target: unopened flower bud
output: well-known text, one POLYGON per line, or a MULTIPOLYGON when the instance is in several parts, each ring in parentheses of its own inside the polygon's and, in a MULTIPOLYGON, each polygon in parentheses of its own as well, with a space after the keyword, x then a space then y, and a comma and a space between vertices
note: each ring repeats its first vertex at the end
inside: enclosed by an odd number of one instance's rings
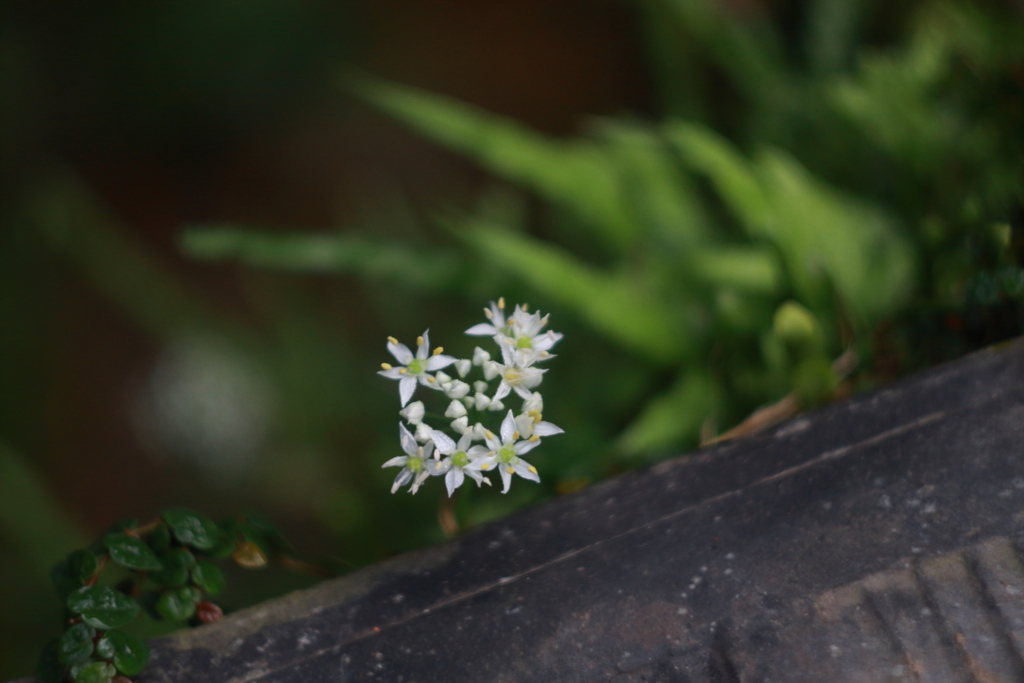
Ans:
POLYGON ((416 401, 403 408, 399 413, 410 425, 419 425, 422 421, 425 411, 424 405, 422 401, 416 401))
POLYGON ((485 363, 482 367, 483 373, 486 380, 490 381, 500 373, 500 368, 496 362, 492 361, 485 363))
POLYGON ((516 427, 522 437, 527 439, 532 435, 533 431, 534 420, 532 416, 525 412, 515 417, 515 421, 516 427))
POLYGON ((431 432, 431 428, 426 424, 421 422, 417 427, 415 435, 416 440, 422 443, 430 441, 432 437, 431 432))
POLYGON ((451 382, 453 378, 441 371, 437 371, 434 376, 441 385, 443 385, 451 382))
POLYGON ((488 383, 481 380, 473 383, 473 388, 475 392, 480 393, 485 393, 488 391, 489 387, 488 383))
POLYGON ((487 431, 485 427, 479 422, 472 427, 473 436, 473 440, 483 440, 487 431))
POLYGON ((455 380, 446 388, 446 393, 449 398, 456 399, 460 399, 466 396, 470 390, 470 386, 466 383, 459 380, 455 380))
POLYGON ((528 413, 532 411, 536 411, 539 413, 543 413, 543 402, 542 395, 538 392, 533 392, 529 398, 524 401, 522 410, 524 413, 528 413))
POLYGON ((461 359, 457 360, 454 366, 460 378, 465 378, 472 366, 471 360, 467 359, 461 359))
POLYGON ((458 418, 466 415, 466 408, 459 400, 453 400, 449 405, 444 415, 450 418, 458 418))
POLYGON ((491 403, 490 398, 483 393, 478 391, 474 398, 475 408, 478 410, 483 410, 487 408, 491 403))
POLYGON ((475 347, 472 362, 473 365, 480 366, 490 361, 490 354, 486 351, 479 347, 475 347))
POLYGON ((451 428, 456 432, 460 434, 464 434, 470 429, 468 425, 468 417, 463 416, 453 420, 450 424, 451 428))
POLYGON ((504 409, 504 404, 499 400, 492 400, 489 406, 488 405, 488 410, 495 411, 499 411, 504 409))

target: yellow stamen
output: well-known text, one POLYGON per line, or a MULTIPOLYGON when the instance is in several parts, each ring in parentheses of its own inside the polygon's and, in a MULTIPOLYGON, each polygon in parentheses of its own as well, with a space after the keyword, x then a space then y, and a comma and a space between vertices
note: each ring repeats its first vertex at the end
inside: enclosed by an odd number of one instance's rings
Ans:
POLYGON ((528 305, 525 303, 524 302, 521 306, 521 308, 524 313, 528 311, 528 305))
POLYGON ((500 297, 498 303, 498 308, 503 310, 505 307, 505 301, 503 297, 500 297))
POLYGON ((388 370, 392 369, 392 366, 388 363, 381 363, 381 366, 383 370, 388 370))
POLYGON ((398 344, 398 340, 396 338, 389 336, 388 339, 389 342, 396 345, 398 344))
POLYGON ((432 376, 428 376, 426 380, 430 383, 434 383, 436 382, 436 378, 432 376))
POLYGON ((511 467, 511 466, 507 468, 506 471, 509 474, 513 474, 516 472, 515 471, 514 467, 511 467))
POLYGON ((403 367, 399 369, 400 374, 406 374, 408 371, 408 369, 403 367))
POLYGON ((520 436, 520 434, 518 430, 517 430, 513 432, 513 440, 518 440, 520 436))
POLYGON ((440 355, 443 351, 443 347, 437 347, 433 352, 434 357, 435 356, 440 355))
POLYGON ((490 440, 494 440, 494 435, 491 431, 487 430, 486 432, 485 430, 485 435, 486 439, 490 440))
POLYGON ((542 418, 542 414, 536 410, 532 410, 527 413, 527 415, 532 417, 534 423, 540 422, 542 418))
POLYGON ((529 442, 534 443, 538 442, 541 438, 537 435, 532 435, 529 439, 528 438, 529 442))
POLYGON ((492 465, 493 464, 487 463, 485 463, 481 465, 480 469, 485 471, 491 469, 492 465))
POLYGON ((534 474, 537 474, 537 469, 533 466, 532 465, 528 467, 528 469, 529 471, 534 474))
POLYGON ((492 319, 493 315, 490 309, 488 308, 484 308, 485 317, 489 318, 487 319, 492 319))
POLYGON ((416 342, 417 346, 422 346, 424 341, 422 336, 418 336, 416 342))

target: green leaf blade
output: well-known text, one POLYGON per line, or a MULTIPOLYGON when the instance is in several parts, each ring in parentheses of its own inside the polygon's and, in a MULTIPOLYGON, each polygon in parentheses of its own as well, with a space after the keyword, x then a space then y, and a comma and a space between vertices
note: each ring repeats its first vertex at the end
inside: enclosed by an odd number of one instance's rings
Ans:
POLYGON ((144 571, 160 571, 164 566, 150 547, 142 540, 122 532, 109 534, 103 538, 103 544, 108 550, 111 560, 127 568, 144 571))
POLYGON ((150 648, 146 643, 135 637, 118 630, 108 631, 96 644, 96 652, 105 659, 112 659, 114 665, 120 673, 126 676, 133 676, 142 672, 148 662, 150 654, 150 648))
POLYGON ((72 613, 81 615, 86 624, 98 629, 104 630, 124 626, 134 618, 139 610, 139 605, 133 600, 122 592, 106 586, 86 586, 71 593, 67 600, 67 607, 72 613))

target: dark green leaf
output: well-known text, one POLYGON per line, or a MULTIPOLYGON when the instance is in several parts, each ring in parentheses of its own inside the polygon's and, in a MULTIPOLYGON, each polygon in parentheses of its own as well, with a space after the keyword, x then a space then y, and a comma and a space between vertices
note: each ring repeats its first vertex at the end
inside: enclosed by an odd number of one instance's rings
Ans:
POLYGON ((190 569, 194 566, 196 561, 194 555, 188 550, 184 548, 173 548, 162 555, 161 560, 164 566, 170 568, 181 568, 190 569))
POLYGON ((133 676, 141 672, 145 667, 148 661, 150 653, 149 647, 142 641, 121 631, 115 630, 107 632, 97 643, 96 650, 101 657, 112 660, 117 669, 126 676, 133 676))
POLYGON ((85 666, 74 676, 76 683, 110 683, 111 679, 117 674, 115 667, 107 662, 93 662, 85 666))
POLYGON ((149 571, 161 570, 163 566, 155 554, 145 542, 138 538, 130 536, 123 532, 107 534, 103 541, 109 552, 111 559, 115 562, 130 569, 149 571))
POLYGON ((106 586, 88 586, 75 591, 67 598, 67 606, 72 613, 81 614, 86 623, 98 629, 104 629, 117 628, 126 624, 137 614, 139 607, 137 603, 123 593, 106 586))
POLYGON ((171 528, 177 540, 183 544, 192 546, 200 550, 210 550, 217 544, 221 531, 214 521, 206 517, 185 509, 166 510, 162 515, 171 528))
POLYGON ((207 593, 212 595, 221 591, 227 582, 222 571, 216 564, 206 561, 202 561, 197 563, 196 567, 192 571, 192 577, 193 583, 207 593))
POLYGON ((210 556, 215 559, 223 559, 231 555, 239 539, 239 532, 237 524, 234 520, 230 520, 221 524, 222 532, 216 545, 206 552, 210 556))
POLYGON ((99 561, 95 554, 87 550, 79 550, 70 554, 67 559, 68 566, 72 574, 83 580, 91 577, 97 570, 99 565, 99 561))
POLYGON ((61 638, 53 638, 45 645, 37 663, 35 674, 36 679, 44 683, 60 683, 64 678, 67 671, 67 667, 59 661, 59 649, 61 638))
POLYGON ((58 658, 61 663, 69 665, 85 660, 91 656, 94 648, 93 638, 97 635, 95 629, 86 624, 79 623, 72 626, 65 632, 59 643, 58 652, 58 658))
POLYGON ((164 551, 170 547, 171 537, 170 528, 164 523, 160 523, 148 537, 148 544, 155 552, 159 553, 164 551))
POLYGON ((165 619, 172 621, 184 621, 190 618, 195 612, 195 601, 188 598, 190 594, 184 600, 179 591, 185 589, 172 589, 163 592, 158 601, 156 607, 157 612, 165 619))
POLYGON ((161 571, 151 574, 150 579, 162 587, 180 587, 187 583, 189 576, 189 570, 184 567, 167 567, 161 571))

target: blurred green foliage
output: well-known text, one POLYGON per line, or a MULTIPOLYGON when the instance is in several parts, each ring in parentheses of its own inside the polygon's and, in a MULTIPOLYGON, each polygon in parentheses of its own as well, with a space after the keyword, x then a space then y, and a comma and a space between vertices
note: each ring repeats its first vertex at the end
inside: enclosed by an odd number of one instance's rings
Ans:
MULTIPOLYGON (((450 354, 469 355, 474 343, 460 332, 480 320, 479 306, 500 294, 552 313, 552 328, 565 333, 544 385, 545 417, 567 430, 537 453, 542 485, 515 487, 508 496, 465 489, 454 512, 465 527, 716 437, 766 405, 810 406, 1021 333, 1024 319, 1024 28, 1019 10, 1005 3, 929 0, 898 6, 863 0, 804 0, 785 12, 709 0, 632 0, 645 37, 662 115, 648 122, 629 117, 595 119, 578 137, 554 138, 461 101, 364 76, 346 76, 344 87, 427 138, 478 163, 493 180, 471 207, 445 196, 404 213, 389 206, 356 225, 319 233, 272 226, 190 225, 180 235, 184 253, 232 279, 234 304, 200 294, 193 281, 108 212, 75 174, 29 156, 44 98, 32 90, 35 56, 16 40, 4 41, 0 75, 11 97, 0 101, 4 164, 0 196, 0 316, 9 323, 0 337, 0 437, 18 448, 0 448, 0 583, 22 588, 1 593, 0 677, 28 672, 36 641, 58 630, 60 605, 49 608, 45 567, 82 543, 43 483, 47 400, 42 384, 54 291, 69 270, 151 341, 161 360, 140 400, 156 427, 139 428, 163 450, 183 503, 220 513, 250 505, 279 510, 335 539, 335 566, 348 568, 442 538, 433 491, 391 497, 383 462, 398 453, 394 384, 375 377, 388 333, 408 339, 427 327, 450 354)), ((111 119, 131 143, 161 137, 168 116, 191 142, 181 156, 194 156, 238 118, 259 130, 267 101, 278 107, 340 61, 306 6, 265 0, 243 25, 232 23, 234 2, 222 0, 193 16, 171 2, 91 18, 79 40, 59 50, 69 64, 82 55, 117 68, 67 70, 62 131, 111 119), (97 72, 106 74, 95 98, 67 86, 97 72), (194 54, 161 55, 181 43, 197 45, 194 54)), ((298 584, 270 576, 260 586, 233 575, 222 602, 230 610, 298 584)))
MULTIPOLYGON (((1010 9, 941 1, 922 3, 906 16, 907 34, 884 48, 864 46, 857 30, 870 6, 847 0, 806 2, 799 54, 787 54, 793 27, 774 24, 768 15, 740 17, 719 2, 646 0, 641 3, 669 115, 656 124, 624 119, 596 119, 585 136, 557 140, 458 100, 358 75, 347 82, 357 94, 434 141, 474 160, 497 177, 544 200, 543 219, 525 223, 522 211, 442 212, 437 219, 460 250, 441 266, 440 246, 418 250, 416 263, 403 261, 409 249, 393 243, 390 258, 409 287, 445 290, 442 272, 484 276, 475 261, 515 279, 544 304, 569 313, 591 332, 635 358, 647 389, 611 419, 622 426, 609 459, 646 459, 696 444, 701 433, 733 425, 752 410, 794 392, 805 407, 828 399, 849 370, 828 366, 848 347, 862 359, 859 387, 1018 332, 1021 324, 1019 222, 1024 188, 1024 27, 1010 9), (690 77, 697 66, 721 72, 725 84, 696 83, 690 77), (813 329, 814 342, 793 339, 795 328, 813 329), (893 353, 897 368, 880 367, 893 353), (724 113, 720 100, 737 98, 724 113)), ((284 236, 198 229, 185 234, 184 249, 199 258, 235 258, 257 265, 302 270, 301 250, 315 239, 318 252, 305 255, 305 270, 371 274, 380 270, 358 236, 284 236)), ((601 372, 595 368, 588 383, 573 388, 584 396, 603 390, 601 372)), ((609 460, 595 457, 585 474, 597 477, 609 460)), ((568 350, 566 363, 583 363, 568 350)))

